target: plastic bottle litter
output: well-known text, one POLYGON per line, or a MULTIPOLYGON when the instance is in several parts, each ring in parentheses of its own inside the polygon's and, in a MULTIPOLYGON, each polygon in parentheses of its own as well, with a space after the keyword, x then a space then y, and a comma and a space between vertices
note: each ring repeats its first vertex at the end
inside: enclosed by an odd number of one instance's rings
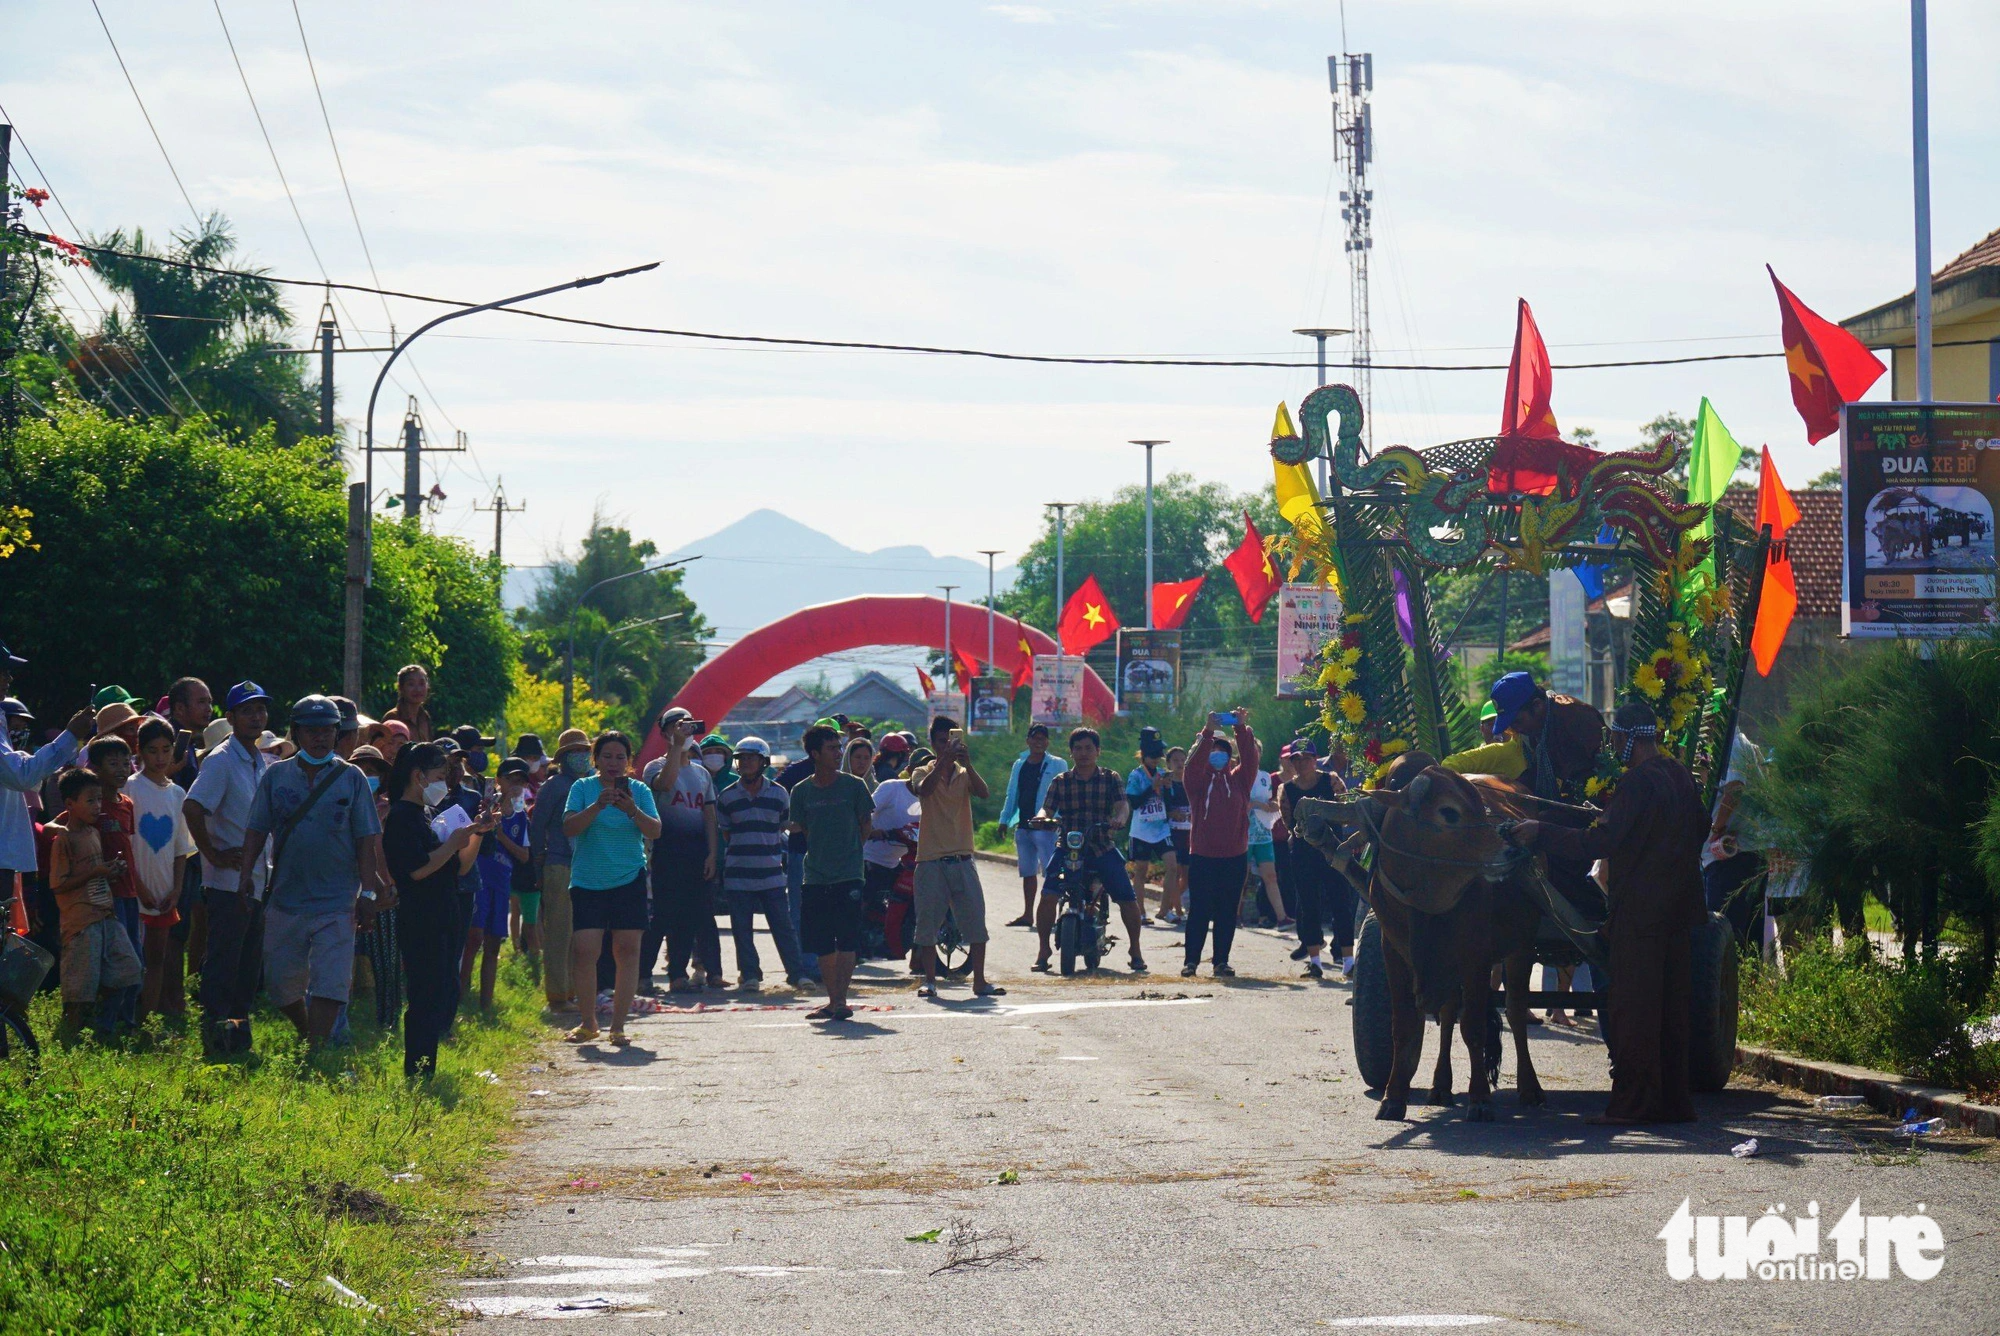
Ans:
POLYGON ((1755 1157, 1759 1151, 1759 1141, 1753 1137, 1733 1146, 1730 1152, 1735 1158, 1744 1159, 1755 1157))
POLYGON ((1822 1095, 1816 1101, 1816 1109, 1826 1111, 1856 1109, 1864 1106, 1866 1102, 1864 1095, 1822 1095))
POLYGON ((379 1311, 379 1306, 358 1293, 330 1274, 323 1277, 324 1283, 333 1290, 337 1301, 348 1307, 371 1312, 379 1311))
POLYGON ((560 1300, 555 1304, 556 1311, 598 1311, 612 1308, 613 1304, 608 1298, 599 1296, 560 1300))
POLYGON ((1906 1122, 1898 1128, 1898 1134, 1912 1136, 1925 1135, 1943 1131, 1949 1126, 1944 1117, 1935 1117, 1927 1120, 1914 1120, 1906 1122))

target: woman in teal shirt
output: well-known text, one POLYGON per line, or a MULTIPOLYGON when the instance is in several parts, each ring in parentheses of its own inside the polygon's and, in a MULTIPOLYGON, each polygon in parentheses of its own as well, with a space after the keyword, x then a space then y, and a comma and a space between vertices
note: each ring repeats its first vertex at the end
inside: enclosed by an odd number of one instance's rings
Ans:
POLYGON ((659 837, 661 825, 653 795, 645 783, 633 784, 629 774, 633 750, 628 736, 611 729, 599 734, 591 747, 595 773, 573 783, 564 806, 563 829, 571 844, 570 889, 572 909, 572 977, 577 981, 582 1022, 565 1036, 568 1041, 581 1044, 599 1038, 593 983, 605 932, 610 932, 615 969, 613 1016, 608 1042, 619 1047, 629 1042, 623 1028, 636 987, 640 939, 647 920, 646 843, 659 837))

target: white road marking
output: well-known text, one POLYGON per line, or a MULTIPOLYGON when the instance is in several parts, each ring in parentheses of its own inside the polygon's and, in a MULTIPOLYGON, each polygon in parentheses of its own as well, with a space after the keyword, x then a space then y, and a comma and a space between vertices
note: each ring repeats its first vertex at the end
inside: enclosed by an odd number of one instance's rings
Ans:
POLYGON ((1480 1326, 1501 1322, 1508 1319, 1489 1315, 1398 1315, 1327 1319, 1320 1319, 1325 1325, 1347 1328, 1441 1329, 1480 1326))
POLYGON ((640 1306, 650 1302, 651 1294, 627 1292, 597 1292, 588 1295, 554 1296, 481 1296, 454 1301, 453 1306, 462 1311, 490 1317, 564 1318, 594 1311, 600 1312, 608 1310, 593 1303, 588 1308, 580 1306, 593 1300, 603 1300, 609 1308, 640 1306), (564 1310, 564 1304, 579 1305, 576 1309, 564 1310))
POLYGON ((1097 1057, 1085 1055, 1062 1055, 1057 1058, 1062 1061, 1082 1062, 1095 1061, 1099 1060, 1097 1057))

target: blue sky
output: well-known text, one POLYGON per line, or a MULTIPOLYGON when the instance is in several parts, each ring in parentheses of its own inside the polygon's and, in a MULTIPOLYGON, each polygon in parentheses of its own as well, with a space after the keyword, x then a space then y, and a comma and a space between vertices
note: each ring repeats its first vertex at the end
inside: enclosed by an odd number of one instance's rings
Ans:
MULTIPOLYGON (((299 0, 330 113, 383 283, 478 300, 640 260, 661 259, 658 272, 545 303, 548 310, 681 328, 1084 353, 1274 356, 1305 351, 1293 326, 1347 323, 1323 60, 1343 45, 1338 4, 388 4, 299 0)), ((1347 45, 1376 55, 1376 338, 1382 360, 1504 362, 1516 295, 1530 299, 1558 361, 1775 349, 1777 321, 1764 261, 1822 313, 1838 319, 1910 287, 1906 10, 1885 0, 1645 5, 1559 0, 1352 0, 1347 45)), ((509 558, 532 562, 603 509, 668 550, 766 504, 862 548, 909 541, 952 553, 1025 544, 1047 499, 1096 496, 1141 474, 1133 437, 1169 437, 1158 462, 1249 488, 1269 478, 1263 446, 1274 405, 1311 387, 1310 371, 1058 369, 863 353, 716 349, 491 316, 461 322, 416 346, 430 428, 468 432, 474 453, 441 461, 445 527, 484 539, 491 521, 469 509, 498 477, 530 508, 512 522, 509 558)), ((190 218, 87 4, 12 3, 0 15, 0 99, 82 229, 185 227, 190 218)), ((251 255, 283 275, 315 274, 207 0, 99 0, 195 206, 227 212, 251 255)), ((1968 0, 1932 4, 1935 250, 1940 263, 2000 223, 2000 174, 1994 173, 2000 7, 1968 0)), ((1654 414, 1710 395, 1745 444, 1770 443, 1794 482, 1834 464, 1833 443, 1806 448, 1779 361, 1557 373, 1558 419, 1621 446, 1654 414)), ((314 243, 335 278, 368 281, 287 2, 222 6, 314 243)), ((1377 373, 1375 439, 1427 444, 1493 430, 1503 374, 1377 373)), ((347 295, 357 341, 379 342, 389 318, 375 299, 347 295)), ((373 364, 344 358, 341 414, 358 418, 373 364)), ((387 387, 376 430, 392 432, 402 394, 387 387)), ((405 331, 425 308, 390 304, 405 331)))

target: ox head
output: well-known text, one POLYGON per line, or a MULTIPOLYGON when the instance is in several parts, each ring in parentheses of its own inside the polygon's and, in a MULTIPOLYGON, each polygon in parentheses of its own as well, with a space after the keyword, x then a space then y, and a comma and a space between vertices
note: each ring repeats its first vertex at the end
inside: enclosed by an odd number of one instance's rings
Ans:
POLYGON ((1504 874, 1509 862, 1507 844, 1485 818, 1485 804, 1478 788, 1456 772, 1432 765, 1420 770, 1401 790, 1381 789, 1369 795, 1379 812, 1374 823, 1379 831, 1375 866, 1384 889, 1413 908, 1425 913, 1442 914, 1454 909, 1474 879, 1495 879, 1504 874))

